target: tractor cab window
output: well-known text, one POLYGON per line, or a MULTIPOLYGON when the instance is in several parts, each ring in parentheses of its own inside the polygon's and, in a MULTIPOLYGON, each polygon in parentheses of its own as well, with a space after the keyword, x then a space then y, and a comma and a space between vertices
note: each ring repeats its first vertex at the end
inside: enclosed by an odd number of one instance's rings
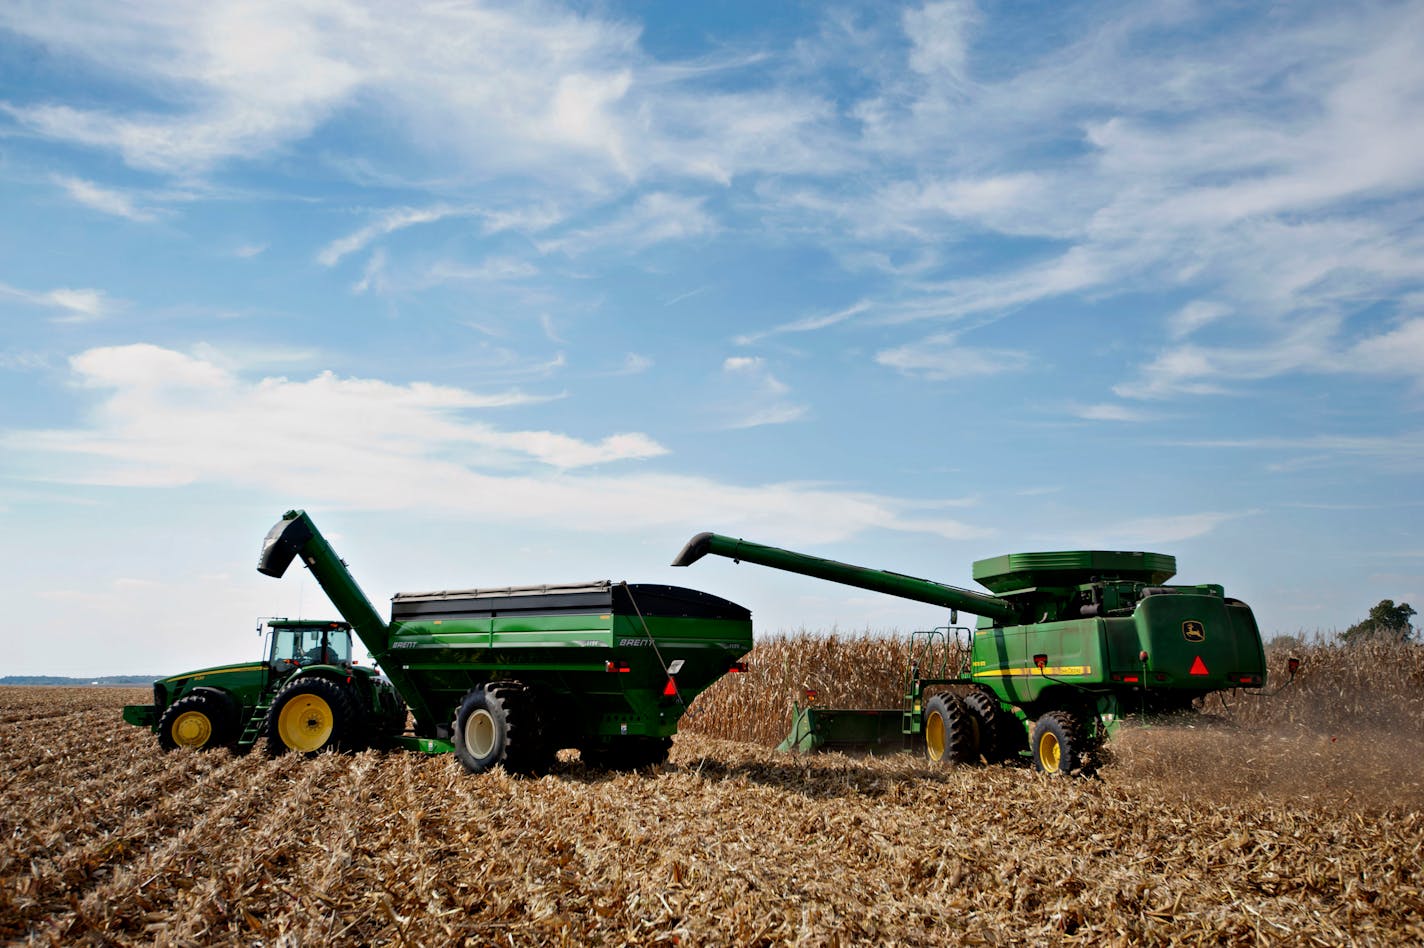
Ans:
POLYGON ((327 664, 343 664, 351 661, 351 643, 349 630, 343 629, 317 628, 296 629, 289 628, 273 629, 271 650, 268 663, 277 671, 296 665, 327 664))

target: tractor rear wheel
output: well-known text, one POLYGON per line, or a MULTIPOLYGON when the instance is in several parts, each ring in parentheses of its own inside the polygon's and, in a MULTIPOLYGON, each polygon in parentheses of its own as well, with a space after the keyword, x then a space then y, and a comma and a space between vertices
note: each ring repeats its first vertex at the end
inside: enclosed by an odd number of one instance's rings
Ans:
POLYGON ((981 737, 978 718, 971 713, 961 698, 951 693, 933 695, 925 705, 923 727, 928 758, 933 761, 954 764, 963 764, 976 760, 980 752, 981 737))
POLYGON ((462 700, 454 722, 454 744, 456 757, 466 769, 473 773, 484 773, 500 763, 512 774, 530 774, 544 768, 549 758, 539 723, 538 707, 532 692, 524 685, 511 681, 501 681, 470 690, 462 700))
POLYGON ((968 712, 977 720, 980 737, 979 753, 987 763, 998 763, 1011 756, 1013 750, 1009 745, 1009 734, 1005 733, 1007 727, 1011 722, 1004 713, 997 698, 992 693, 976 687, 966 695, 963 700, 968 712))
POLYGON ((1090 773, 1093 763, 1090 744, 1085 731, 1074 714, 1064 711, 1054 711, 1042 715, 1034 726, 1030 742, 1034 769, 1053 776, 1090 773))
POLYGON ((230 700, 224 696, 210 691, 198 691, 176 701, 165 710, 159 722, 159 744, 166 752, 183 747, 205 750, 232 744, 236 736, 236 722, 230 700))
POLYGON ((268 713, 266 727, 268 752, 273 755, 295 752, 310 756, 327 749, 352 750, 360 743, 361 717, 358 705, 348 687, 326 678, 307 677, 293 680, 281 690, 268 713))

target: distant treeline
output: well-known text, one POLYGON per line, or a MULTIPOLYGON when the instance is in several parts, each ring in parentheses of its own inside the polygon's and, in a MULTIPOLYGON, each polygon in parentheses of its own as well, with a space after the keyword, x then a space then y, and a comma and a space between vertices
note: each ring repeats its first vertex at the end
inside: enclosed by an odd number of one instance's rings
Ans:
POLYGON ((0 676, 0 686, 9 685, 58 686, 71 685, 134 686, 150 686, 158 676, 117 675, 88 678, 81 678, 58 676, 0 676))

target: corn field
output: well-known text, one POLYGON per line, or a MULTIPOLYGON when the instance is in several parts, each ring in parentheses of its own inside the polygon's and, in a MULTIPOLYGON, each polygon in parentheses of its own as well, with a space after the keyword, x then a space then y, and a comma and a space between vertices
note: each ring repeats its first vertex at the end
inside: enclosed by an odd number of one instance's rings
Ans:
POLYGON ((1274 701, 1232 699, 1196 724, 1126 731, 1112 742, 1112 759, 1096 779, 1048 780, 1021 766, 941 768, 913 755, 788 757, 772 752, 791 700, 810 686, 825 705, 897 706, 908 644, 899 637, 798 635, 758 645, 749 674, 728 677, 698 699, 667 765, 637 773, 590 772, 570 753, 541 779, 467 775, 451 757, 375 751, 310 758, 160 751, 151 733, 120 722, 120 705, 148 698, 142 689, 0 687, 0 942, 49 945, 842 944, 1399 944, 1424 942, 1424 713, 1424 651, 1416 647, 1306 648, 1298 681, 1274 701))

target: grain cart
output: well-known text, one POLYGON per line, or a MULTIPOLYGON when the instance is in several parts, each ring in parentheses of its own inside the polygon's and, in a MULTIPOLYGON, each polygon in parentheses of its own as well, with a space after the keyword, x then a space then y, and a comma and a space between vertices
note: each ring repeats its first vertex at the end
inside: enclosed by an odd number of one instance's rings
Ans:
MULTIPOLYGON (((397 736, 396 743, 427 752, 453 751, 464 766, 477 774, 499 763, 516 774, 544 770, 559 749, 577 748, 586 763, 628 770, 664 761, 686 704, 725 673, 741 669, 740 659, 753 645, 750 612, 737 604, 693 589, 665 585, 601 582, 399 593, 394 596, 389 624, 378 615, 340 558, 303 511, 290 511, 268 532, 258 564, 260 573, 279 578, 295 558, 305 565, 408 705, 414 724, 413 734, 397 736)), ((321 720, 340 717, 338 705, 312 711, 321 720)))
POLYGON ((1215 584, 1165 585, 1177 570, 1173 556, 1147 552, 1083 551, 1009 554, 974 562, 972 575, 991 595, 891 572, 873 570, 705 532, 691 539, 672 564, 685 567, 712 553, 952 609, 951 625, 960 610, 980 617, 959 663, 949 663, 951 629, 920 633, 906 681, 904 708, 868 710, 797 708, 796 729, 783 747, 802 750, 856 743, 909 746, 922 739, 931 758, 949 762, 996 761, 1027 753, 1037 769, 1053 774, 1092 770, 1096 748, 1129 715, 1189 711, 1211 692, 1265 685, 1265 653, 1251 609, 1215 584))
POLYGON ((313 752, 330 743, 350 747, 391 739, 405 728, 407 709, 389 681, 372 668, 352 661, 351 627, 342 621, 266 619, 267 641, 261 661, 213 667, 160 679, 154 682, 154 704, 125 706, 122 716, 128 723, 153 729, 163 749, 230 747, 249 750, 265 733, 272 749, 313 752), (313 714, 317 706, 335 709, 331 714, 313 714))

